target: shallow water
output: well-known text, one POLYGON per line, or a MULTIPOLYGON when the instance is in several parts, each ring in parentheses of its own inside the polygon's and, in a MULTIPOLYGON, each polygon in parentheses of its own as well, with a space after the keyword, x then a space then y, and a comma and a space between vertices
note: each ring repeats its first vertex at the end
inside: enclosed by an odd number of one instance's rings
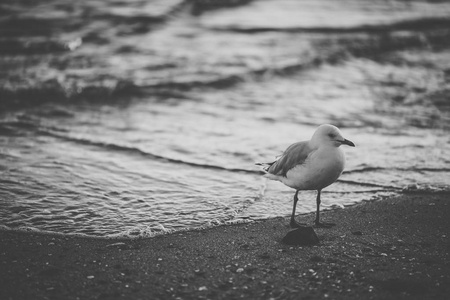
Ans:
MULTIPOLYGON (((0 8, 0 110, 0 225, 7 229, 24 229, 104 237, 143 237, 166 232, 287 215, 291 212, 293 190, 263 178, 255 162, 271 160, 293 142, 308 139, 320 123, 334 123, 358 147, 345 149, 348 166, 339 181, 324 190, 323 207, 337 207, 397 193, 450 193, 450 187, 450 112, 450 29, 450 4, 419 1, 345 1, 338 7, 331 1, 250 1, 240 6, 210 7, 203 1, 42 1, 29 5, 6 1, 0 8)), ((315 193, 306 191, 301 193, 298 213, 315 210, 315 193)))

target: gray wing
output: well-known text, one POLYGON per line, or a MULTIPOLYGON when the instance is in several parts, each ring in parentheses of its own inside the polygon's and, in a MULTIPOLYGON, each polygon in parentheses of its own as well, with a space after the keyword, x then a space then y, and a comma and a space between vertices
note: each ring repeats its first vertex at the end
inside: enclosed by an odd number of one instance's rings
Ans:
POLYGON ((291 145, 285 150, 281 157, 270 165, 266 170, 268 173, 276 175, 285 176, 289 170, 298 165, 304 163, 308 156, 312 151, 307 140, 302 142, 298 142, 291 145))

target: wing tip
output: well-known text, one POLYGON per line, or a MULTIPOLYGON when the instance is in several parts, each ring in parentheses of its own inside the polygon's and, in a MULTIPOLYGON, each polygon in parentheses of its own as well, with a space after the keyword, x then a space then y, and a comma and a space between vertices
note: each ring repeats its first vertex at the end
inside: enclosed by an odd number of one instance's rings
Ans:
POLYGON ((260 162, 255 163, 255 165, 262 166, 263 166, 262 170, 266 173, 270 173, 269 170, 271 166, 276 162, 274 161, 275 162, 267 163, 258 163, 260 162))

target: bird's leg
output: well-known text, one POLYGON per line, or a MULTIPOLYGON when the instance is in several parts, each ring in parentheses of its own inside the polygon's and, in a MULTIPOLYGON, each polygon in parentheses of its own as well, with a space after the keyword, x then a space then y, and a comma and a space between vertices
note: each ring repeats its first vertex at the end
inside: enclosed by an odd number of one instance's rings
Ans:
POLYGON ((290 223, 290 227, 293 228, 298 228, 306 226, 306 224, 304 223, 300 223, 296 222, 294 216, 295 218, 295 213, 296 207, 298 200, 298 196, 299 190, 297 190, 294 196, 293 210, 292 213, 290 223))
POLYGON ((336 225, 335 223, 330 223, 320 222, 319 216, 320 212, 320 207, 321 199, 320 201, 321 190, 318 190, 318 192, 316 200, 317 206, 315 223, 315 227, 329 228, 336 225))

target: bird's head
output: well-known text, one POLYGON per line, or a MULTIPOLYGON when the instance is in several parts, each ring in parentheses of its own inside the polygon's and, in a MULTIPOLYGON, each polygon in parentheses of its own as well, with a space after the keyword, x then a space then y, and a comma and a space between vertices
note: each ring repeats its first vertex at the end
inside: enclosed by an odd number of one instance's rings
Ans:
POLYGON ((344 144, 352 147, 356 147, 354 143, 344 138, 342 134, 338 128, 332 125, 327 124, 323 124, 318 127, 312 137, 311 140, 312 143, 318 146, 323 145, 332 145, 338 147, 344 144))

